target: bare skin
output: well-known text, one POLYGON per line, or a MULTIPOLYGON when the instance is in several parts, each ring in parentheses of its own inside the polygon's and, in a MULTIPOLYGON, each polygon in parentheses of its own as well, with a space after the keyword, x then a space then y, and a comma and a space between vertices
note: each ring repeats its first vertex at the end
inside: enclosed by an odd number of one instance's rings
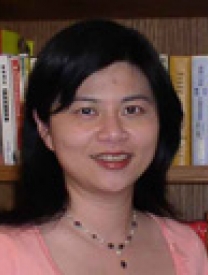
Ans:
POLYGON ((93 274, 100 275, 112 275, 116 274, 120 275, 125 274, 170 275, 175 275, 174 265, 170 253, 169 248, 160 229, 153 219, 148 216, 139 213, 139 221, 138 228, 133 238, 132 242, 124 251, 121 256, 117 256, 114 251, 108 249, 71 226, 66 218, 64 218, 59 222, 41 229, 42 235, 49 250, 53 260, 60 271, 60 274, 66 275, 70 274, 89 275, 93 274), (122 269, 120 265, 120 260, 122 259, 126 260, 128 265, 127 269, 122 269))

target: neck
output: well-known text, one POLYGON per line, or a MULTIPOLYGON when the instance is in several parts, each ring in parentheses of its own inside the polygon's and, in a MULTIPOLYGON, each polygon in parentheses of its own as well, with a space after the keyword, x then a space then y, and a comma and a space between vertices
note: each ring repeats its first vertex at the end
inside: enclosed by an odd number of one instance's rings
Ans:
POLYGON ((87 228, 97 232, 105 238, 113 241, 118 242, 124 239, 129 229, 130 224, 132 217, 132 192, 129 191, 122 194, 99 196, 88 192, 75 190, 71 188, 70 191, 70 206, 67 214, 66 215, 66 220, 68 212, 69 213, 75 218, 81 221, 87 228))

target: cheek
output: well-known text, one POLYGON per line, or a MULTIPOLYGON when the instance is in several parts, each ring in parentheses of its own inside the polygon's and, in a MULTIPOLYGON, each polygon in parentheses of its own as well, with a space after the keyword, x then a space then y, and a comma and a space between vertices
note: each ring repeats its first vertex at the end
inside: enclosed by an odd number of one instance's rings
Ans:
POLYGON ((53 133, 52 131, 51 137, 54 150, 57 154, 68 154, 70 150, 70 152, 75 152, 81 150, 82 150, 88 145, 90 140, 91 140, 91 133, 88 132, 90 131, 83 131, 78 127, 58 127, 53 133))
POLYGON ((145 123, 139 127, 135 130, 135 138, 137 139, 137 143, 140 144, 150 146, 148 145, 153 145, 157 144, 159 133, 159 126, 157 120, 153 121, 149 122, 150 123, 145 123))
POLYGON ((142 149, 146 151, 146 152, 150 151, 154 151, 157 145, 157 139, 158 141, 157 135, 148 135, 150 136, 145 135, 141 135, 137 140, 137 144, 139 144, 139 149, 142 149))

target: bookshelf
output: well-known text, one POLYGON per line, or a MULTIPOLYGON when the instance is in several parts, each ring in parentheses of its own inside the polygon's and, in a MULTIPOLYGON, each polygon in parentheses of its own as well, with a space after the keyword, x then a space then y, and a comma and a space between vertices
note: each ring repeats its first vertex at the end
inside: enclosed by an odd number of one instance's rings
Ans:
POLYGON ((126 18, 169 17, 206 17, 208 14, 208 3, 204 0, 162 0, 157 0, 157 3, 153 0, 116 0, 112 1, 106 0, 61 0, 57 1, 51 0, 50 3, 46 0, 42 0, 41 2, 34 0, 26 1, 28 0, 1 0, 0 3, 1 7, 0 12, 0 20, 12 20, 19 21, 23 20, 27 21, 38 20, 64 20, 82 18, 97 17, 126 18))
POLYGON ((10 166, 0 165, 0 181, 10 183, 8 182, 13 182, 18 180, 20 172, 19 166, 10 166))
MULTIPOLYGON (((19 32, 24 36, 35 41, 35 53, 38 53, 43 44, 55 33, 73 21, 78 19, 89 18, 96 18, 101 17, 114 19, 126 25, 132 26, 138 29, 146 35, 160 52, 178 55, 208 54, 208 1, 200 0, 158 0, 156 5, 154 0, 116 0, 112 1, 106 0, 61 0, 57 1, 51 0, 49 5, 47 0, 42 0, 41 3, 35 0, 0 0, 0 27, 12 29, 19 32)), ((177 204, 182 206, 185 210, 187 218, 201 218, 203 211, 208 209, 208 166, 187 167, 182 166, 180 167, 172 167, 168 174, 169 186, 177 204)), ((19 167, 13 166, 0 166, 0 183, 10 184, 18 179, 19 175, 19 167)))
POLYGON ((208 184, 208 167, 206 166, 177 166, 171 168, 168 174, 168 178, 169 184, 208 184))

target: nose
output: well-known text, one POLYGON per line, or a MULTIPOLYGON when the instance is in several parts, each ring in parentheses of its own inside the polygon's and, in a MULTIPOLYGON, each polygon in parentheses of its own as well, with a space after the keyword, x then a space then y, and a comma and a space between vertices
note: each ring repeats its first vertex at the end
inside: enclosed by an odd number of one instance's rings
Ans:
POLYGON ((101 123, 98 134, 98 138, 100 141, 112 143, 116 143, 125 141, 128 137, 128 132, 121 117, 118 116, 120 115, 117 115, 113 114, 115 115, 110 115, 103 117, 100 123, 101 123))

